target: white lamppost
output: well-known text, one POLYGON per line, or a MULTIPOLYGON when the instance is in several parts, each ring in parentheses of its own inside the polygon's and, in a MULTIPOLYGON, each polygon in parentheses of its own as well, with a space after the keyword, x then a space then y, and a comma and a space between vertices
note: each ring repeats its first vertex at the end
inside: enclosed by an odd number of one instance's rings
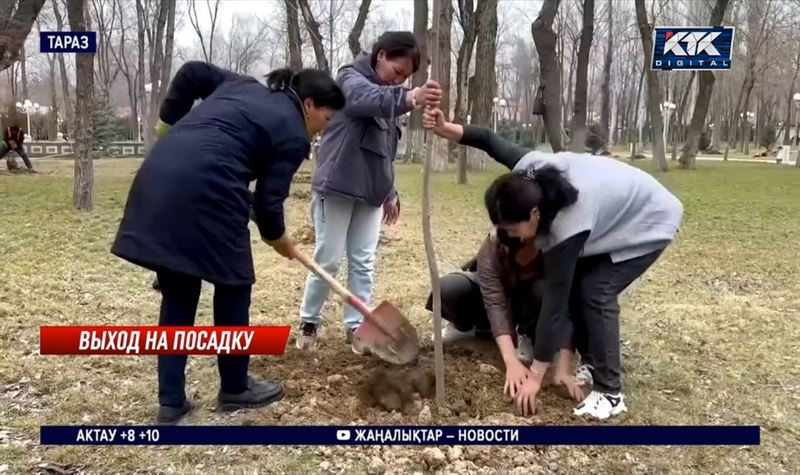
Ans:
POLYGON ((800 146, 800 92, 798 92, 793 95, 793 100, 796 107, 798 109, 795 115, 794 140, 796 146, 800 146))
POLYGON ((27 128, 26 132, 33 138, 31 127, 30 114, 38 111, 40 107, 38 103, 33 103, 27 98, 23 103, 19 102, 16 103, 16 107, 21 111, 25 113, 27 117, 27 128))
POLYGON ((141 123, 142 119, 140 115, 137 115, 137 131, 138 141, 141 142, 142 140, 142 127, 141 123))
POLYGON ((497 96, 492 99, 493 104, 492 108, 492 112, 493 130, 496 134, 497 128, 497 107, 498 103, 500 100, 497 96))
POLYGON ((663 141, 666 146, 667 141, 668 131, 670 120, 670 116, 672 112, 676 109, 676 106, 673 102, 666 101, 660 105, 660 107, 665 123, 663 129, 663 141))
POLYGON ((468 114, 466 120, 467 120, 467 124, 470 124, 471 122, 471 114, 468 114))

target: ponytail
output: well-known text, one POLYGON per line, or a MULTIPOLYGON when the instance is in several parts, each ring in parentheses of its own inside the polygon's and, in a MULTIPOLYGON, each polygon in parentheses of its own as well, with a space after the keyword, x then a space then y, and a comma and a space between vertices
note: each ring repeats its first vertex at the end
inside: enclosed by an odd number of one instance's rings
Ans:
POLYGON ((282 68, 271 71, 266 77, 267 86, 274 91, 283 90, 292 86, 292 82, 294 78, 294 72, 289 68, 282 68))
POLYGON ((314 103, 316 107, 326 107, 337 111, 343 109, 345 105, 345 98, 344 94, 338 85, 328 73, 317 69, 304 69, 296 73, 289 68, 282 68, 271 71, 266 77, 266 84, 273 91, 291 89, 302 102, 309 97, 314 103))
POLYGON ((497 178, 490 186, 485 195, 485 205, 494 225, 507 225, 527 221, 533 208, 538 208, 540 216, 539 227, 539 233, 547 234, 554 219, 560 210, 573 204, 577 201, 579 192, 569 181, 559 169, 551 165, 547 165, 538 169, 530 168, 520 172, 508 173, 497 178))

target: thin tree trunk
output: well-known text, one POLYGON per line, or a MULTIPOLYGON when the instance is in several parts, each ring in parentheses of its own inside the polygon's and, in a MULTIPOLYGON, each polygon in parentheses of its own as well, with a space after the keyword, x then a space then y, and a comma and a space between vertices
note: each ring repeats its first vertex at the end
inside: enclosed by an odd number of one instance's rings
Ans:
POLYGON ((299 6, 297 0, 284 0, 287 18, 288 50, 289 48, 289 63, 291 70, 298 71, 303 68, 302 55, 302 38, 299 24, 298 13, 299 6))
MULTIPOLYGON (((798 49, 795 59, 795 64, 791 84, 786 102, 787 106, 784 122, 784 131, 783 145, 790 145, 790 132, 794 124, 792 122, 792 109, 794 108, 793 99, 793 95, 795 91, 795 87, 798 76, 800 73, 800 49, 798 49)), ((796 135, 799 131, 795 131, 796 135)))
POLYGON ((330 73, 330 66, 326 57, 318 22, 314 17, 309 4, 308 0, 298 0, 299 6, 309 33, 317 62, 318 68, 330 73))
POLYGON ((55 55, 51 54, 48 57, 48 79, 51 104, 52 104, 50 114, 51 122, 49 126, 50 130, 50 140, 57 140, 57 135, 59 131, 59 110, 57 93, 55 55))
POLYGON ((354 59, 362 50, 360 39, 361 35, 365 26, 371 3, 372 0, 361 0, 356 21, 355 21, 348 37, 348 44, 354 59))
MULTIPOLYGON (((66 134, 70 140, 75 140, 74 127, 74 110, 70 96, 70 88, 65 59, 65 55, 57 53, 56 57, 59 64, 59 68, 64 106, 66 112, 67 126, 66 134)), ((56 21, 57 27, 57 31, 64 31, 64 21, 59 4, 59 0, 52 0, 53 11, 56 21)))
POLYGON ((544 0, 543 4, 538 17, 532 24, 532 36, 540 59, 541 81, 544 87, 543 95, 544 101, 544 112, 543 117, 548 139, 553 152, 559 152, 563 150, 561 115, 561 89, 560 70, 555 49, 557 38, 552 28, 553 22, 561 0, 544 0))
POLYGON ((165 40, 164 53, 162 60, 162 67, 158 99, 158 104, 162 103, 166 98, 168 87, 171 77, 171 71, 174 53, 175 18, 176 0, 160 0, 169 3, 169 8, 167 20, 167 28, 165 40))
MULTIPOLYGON (((21 80, 22 82, 22 95, 25 99, 29 99, 29 95, 28 80, 26 64, 27 64, 26 53, 24 43, 21 48, 20 55, 21 80)), ((32 131, 28 131, 29 134, 32 131)))
POLYGON ((142 0, 136 0, 137 20, 138 56, 137 60, 138 64, 137 75, 138 100, 141 111, 142 129, 145 146, 148 151, 153 141, 153 137, 154 131, 148 126, 149 106, 146 97, 145 85, 146 81, 145 60, 145 25, 147 19, 142 0))
MULTIPOLYGON (((601 93, 602 99, 600 127, 607 147, 610 142, 610 132, 609 127, 611 103, 610 100, 610 92, 611 72, 613 57, 613 0, 608 0, 607 9, 608 34, 603 75, 603 82, 601 88, 601 93)), ((620 122, 617 122, 618 129, 620 122)), ((620 114, 617 114, 618 119, 620 114)))
MULTIPOLYGON (((464 37, 458 51, 456 77, 456 101, 454 115, 455 123, 466 124, 467 110, 468 74, 475 42, 475 20, 473 0, 458 0, 458 4, 462 27, 464 31, 464 37)), ((464 184, 468 182, 467 173, 468 169, 467 156, 467 147, 457 147, 458 155, 458 184, 464 184)))
MULTIPOLYGON (((428 5, 427 0, 414 0, 414 33, 421 52, 421 66, 418 70, 412 77, 412 87, 420 87, 428 80, 428 64, 429 60, 427 36, 428 22, 428 5)), ((408 132, 410 135, 407 143, 406 160, 415 163, 423 163, 424 133, 422 129, 422 110, 415 110, 410 113, 408 132)))
POLYGON ((588 66, 594 29, 594 0, 584 0, 583 9, 583 23, 577 62, 575 93, 575 101, 571 126, 571 137, 570 150, 576 152, 582 152, 586 150, 587 127, 586 123, 587 115, 587 82, 588 66))
POLYGON ((690 78, 683 92, 678 108, 677 120, 673 122, 672 139, 672 153, 671 160, 675 161, 677 157, 677 144, 676 135, 683 132, 678 130, 679 128, 683 128, 685 109, 686 111, 686 103, 690 92, 691 92, 696 74, 693 70, 690 75, 690 78))
MULTIPOLYGON (((75 152, 73 204, 76 209, 83 211, 91 211, 93 204, 93 163, 92 159, 93 141, 93 119, 92 108, 94 96, 94 53, 76 53, 76 96, 75 119, 75 152)), ((68 0, 67 9, 71 31, 87 31, 85 6, 86 0, 68 0)))
POLYGON ((652 153, 654 162, 656 166, 660 171, 665 172, 669 170, 665 155, 663 133, 663 119, 659 107, 661 103, 661 99, 658 76, 655 71, 650 69, 650 64, 652 59, 653 41, 652 35, 653 29, 647 18, 647 13, 645 9, 644 0, 635 0, 638 26, 642 42, 644 54, 644 58, 643 67, 646 72, 648 88, 649 109, 652 123, 653 141, 653 146, 652 153))
MULTIPOLYGON (((442 78, 451 78, 451 41, 453 14, 452 4, 450 0, 434 0, 438 5, 439 9, 434 11, 434 15, 438 15, 438 20, 433 22, 436 26, 432 33, 434 38, 439 41, 432 46, 439 51, 435 56, 437 62, 431 66, 436 69, 433 77, 442 78)), ((434 146, 434 154, 431 166, 434 172, 441 172, 447 170, 449 161, 448 142, 444 139, 434 136, 430 138, 434 146)), ((440 107, 446 116, 450 117, 450 80, 441 82, 443 96, 440 107)))

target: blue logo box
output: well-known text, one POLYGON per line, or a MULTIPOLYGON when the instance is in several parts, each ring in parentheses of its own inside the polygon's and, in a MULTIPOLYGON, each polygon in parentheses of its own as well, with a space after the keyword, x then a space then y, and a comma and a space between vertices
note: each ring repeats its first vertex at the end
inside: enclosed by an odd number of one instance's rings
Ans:
POLYGON ((677 70, 730 70, 732 50, 734 35, 734 27, 657 27, 654 31, 651 69, 664 71, 677 70))
POLYGON ((96 53, 97 49, 96 32, 92 31, 80 32, 59 32, 40 32, 40 52, 45 53, 96 53))

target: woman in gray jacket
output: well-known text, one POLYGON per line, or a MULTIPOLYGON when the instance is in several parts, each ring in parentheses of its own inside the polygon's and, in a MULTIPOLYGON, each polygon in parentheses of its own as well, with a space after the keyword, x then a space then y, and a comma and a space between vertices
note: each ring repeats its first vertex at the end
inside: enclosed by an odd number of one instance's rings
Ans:
MULTIPOLYGON (((315 232, 314 260, 328 272, 335 275, 345 252, 348 266, 347 288, 364 302, 369 302, 372 292, 375 255, 382 221, 392 225, 399 217, 400 203, 394 184, 394 160, 401 134, 399 118, 414 109, 428 106, 437 107, 441 98, 441 88, 435 81, 428 81, 424 86, 412 89, 402 86, 420 66, 420 51, 412 32, 385 32, 374 45, 371 53, 363 53, 351 64, 339 69, 337 81, 347 97, 345 109, 337 114, 322 137, 313 182, 312 212, 315 232)), ((313 274, 309 274, 300 311, 301 323, 295 346, 300 349, 313 349, 316 344, 322 309, 330 290, 329 285, 313 274)), ((343 311, 347 342, 357 354, 364 350, 353 338, 353 334, 360 324, 363 316, 347 305, 343 311)))

